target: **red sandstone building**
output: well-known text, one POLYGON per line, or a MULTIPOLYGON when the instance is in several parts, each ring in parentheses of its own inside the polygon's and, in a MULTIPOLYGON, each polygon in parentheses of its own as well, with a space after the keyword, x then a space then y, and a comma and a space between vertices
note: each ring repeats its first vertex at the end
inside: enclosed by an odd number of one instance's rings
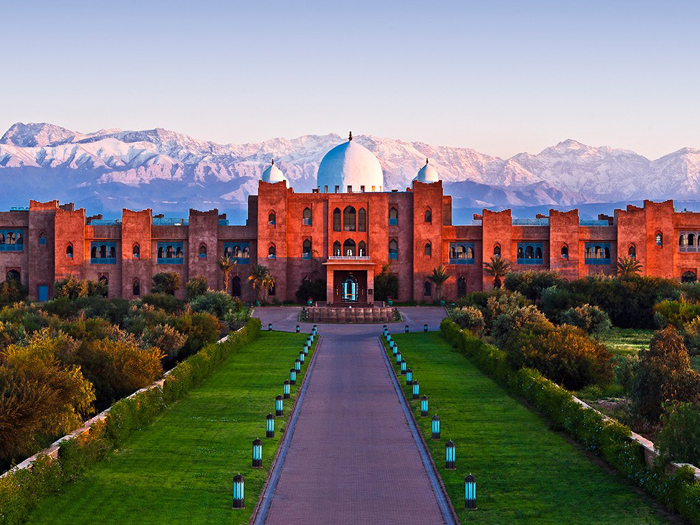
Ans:
POLYGON ((399 301, 433 301, 436 291, 426 278, 434 268, 444 263, 450 276, 443 290, 448 301, 472 291, 491 288, 491 280, 482 269, 492 256, 507 259, 514 270, 553 269, 570 279, 593 274, 614 272, 617 257, 633 256, 642 264, 643 274, 695 281, 700 263, 700 213, 676 213, 672 201, 660 203, 645 201, 643 208, 631 206, 599 221, 580 220, 577 209, 567 212, 551 210, 549 216, 526 220, 513 219, 510 210, 495 212, 486 210, 470 225, 452 225, 451 197, 445 195, 436 171, 426 163, 406 191, 384 191, 382 167, 371 152, 350 139, 329 152, 320 164, 316 189, 311 193, 295 193, 279 169, 273 165, 264 172, 257 196, 250 195, 246 226, 231 225, 217 210, 202 212, 191 210, 188 219, 176 220, 153 216, 151 210, 136 211, 124 210, 121 220, 108 221, 86 216, 85 210, 53 201, 46 203, 31 201, 29 207, 0 213, 0 267, 7 279, 19 279, 34 300, 50 299, 54 282, 69 275, 108 282, 110 297, 137 298, 149 292, 153 274, 164 271, 178 272, 184 282, 195 276, 204 276, 212 289, 223 289, 223 280, 216 261, 228 255, 238 263, 230 278, 229 293, 250 301, 255 295, 247 278, 254 264, 266 265, 277 282, 271 293, 278 301, 292 300, 304 279, 326 278, 328 303, 374 303, 374 277, 387 262, 399 279, 399 301))

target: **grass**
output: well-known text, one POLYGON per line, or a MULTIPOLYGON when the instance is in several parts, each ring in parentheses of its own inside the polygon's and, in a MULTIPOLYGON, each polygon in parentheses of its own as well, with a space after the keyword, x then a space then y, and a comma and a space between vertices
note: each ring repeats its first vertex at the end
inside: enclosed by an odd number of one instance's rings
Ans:
POLYGON ((648 349, 651 340, 655 332, 653 329, 635 329, 613 328, 601 338, 601 342, 605 344, 609 351, 616 355, 636 355, 639 351, 648 349))
POLYGON ((292 388, 292 398, 284 402, 284 418, 276 418, 274 439, 265 439, 265 415, 274 412, 274 397, 282 392, 282 387, 308 335, 302 334, 262 331, 258 339, 230 357, 224 365, 186 398, 176 404, 150 426, 134 434, 123 448, 88 472, 80 481, 66 486, 64 493, 47 499, 29 517, 29 524, 111 524, 144 523, 231 524, 248 523, 281 438, 281 430, 288 418, 315 345, 302 368, 302 374, 292 388), (246 509, 232 510, 232 478, 237 472, 245 476, 246 509), (252 442, 257 436, 263 441, 263 469, 252 469, 251 464, 252 442))
MULTIPOLYGON (((594 461, 558 433, 551 431, 542 419, 509 395, 445 342, 437 332, 410 334, 396 334, 395 339, 415 377, 420 383, 421 394, 429 397, 431 416, 436 413, 441 417, 442 431, 440 442, 431 440, 430 418, 420 418, 419 401, 409 401, 461 522, 485 524, 590 524, 613 523, 617 525, 666 523, 667 519, 652 501, 618 475, 594 461), (476 475, 478 490, 478 511, 468 511, 464 507, 463 478, 470 473, 476 475), (457 471, 445 470, 445 443, 450 439, 456 443, 457 471)), ((404 376, 399 376, 407 397, 412 399, 404 376)))

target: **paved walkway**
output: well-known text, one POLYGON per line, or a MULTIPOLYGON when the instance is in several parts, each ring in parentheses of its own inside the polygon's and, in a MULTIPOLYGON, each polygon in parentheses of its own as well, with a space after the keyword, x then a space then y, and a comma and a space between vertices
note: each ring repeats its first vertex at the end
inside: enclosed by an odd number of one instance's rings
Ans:
MULTIPOLYGON (((377 338, 381 333, 381 325, 319 325, 319 332, 323 338, 287 454, 265 523, 270 524, 379 524, 426 525, 444 523, 428 474, 424 467, 386 366, 377 338)), ((265 324, 272 322, 275 329, 292 330, 297 323, 295 314, 288 308, 266 308, 255 311, 265 324)), ((425 313, 412 312, 411 318, 421 330, 425 321, 434 330, 444 315, 444 309, 421 308, 425 313)), ((395 331, 406 323, 394 324, 395 331)))

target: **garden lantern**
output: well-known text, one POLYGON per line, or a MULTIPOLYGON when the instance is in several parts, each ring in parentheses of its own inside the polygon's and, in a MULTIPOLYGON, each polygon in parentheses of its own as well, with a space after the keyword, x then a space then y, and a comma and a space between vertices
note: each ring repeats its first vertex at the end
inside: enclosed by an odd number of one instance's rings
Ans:
POLYGON ((412 369, 408 368, 406 370, 406 385, 412 385, 412 381, 413 375, 412 369))
POLYGON ((289 399, 290 397, 291 390, 290 386, 290 382, 289 380, 285 380, 283 384, 283 398, 285 399, 289 399))
POLYGON ((446 456, 446 469, 455 470, 456 468, 455 444, 451 439, 445 444, 446 456))
POLYGON ((407 363, 406 361, 402 359, 400 363, 400 369, 401 375, 406 375, 407 367, 407 363))
POLYGON ((296 333, 299 333, 300 331, 300 325, 297 324, 296 327, 296 333))
POLYGON ((465 508, 470 509, 476 509, 476 480, 474 475, 470 474, 466 476, 464 481, 465 485, 465 508))
POLYGON ((383 326, 383 331, 387 332, 385 331, 389 330, 387 329, 387 325, 385 323, 383 326))
POLYGON ((269 438, 273 438, 274 436, 274 428, 275 424, 274 421, 274 417, 271 413, 267 415, 266 420, 266 437, 269 438))
POLYGON ((436 415, 434 415, 432 419, 431 425, 432 437, 433 440, 439 440, 440 438, 441 425, 440 424, 440 418, 436 415))
POLYGON ((296 372, 300 372, 301 368, 301 364, 299 359, 296 359, 294 363, 294 367, 296 371, 296 372))
POLYGON ((415 380, 412 383, 413 400, 418 400, 420 397, 419 393, 420 389, 419 381, 415 380))
POLYGON ((397 354, 399 350, 397 345, 393 347, 393 354, 396 355, 397 355, 397 354))
POLYGON ((426 324, 424 324, 423 331, 427 333, 428 331, 428 325, 426 324))
POLYGON ((409 326, 407 323, 405 326, 405 333, 409 333, 409 326))
POLYGON ((245 507, 244 502, 244 477, 239 474, 233 477, 233 509, 240 509, 245 507))
POLYGON ((305 354, 302 350, 299 355, 299 360, 301 364, 304 364, 305 360, 305 354))
POLYGON ((262 441, 256 438, 252 444, 252 468, 262 468, 262 441))
POLYGON ((292 368, 291 370, 290 368, 290 379, 289 381, 291 385, 296 385, 296 369, 292 368))
POLYGON ((269 323, 268 326, 268 331, 272 331, 272 323, 269 323))
POLYGON ((314 324, 312 328, 313 331, 316 332, 317 332, 317 324, 314 324))
POLYGON ((395 354, 396 356, 396 364, 399 366, 402 360, 402 354, 399 352, 395 354))
POLYGON ((304 345, 303 352, 306 355, 308 355, 308 353, 310 346, 306 345, 304 345))
POLYGON ((428 397, 424 395, 421 398, 420 408, 421 412, 421 417, 426 417, 428 416, 429 404, 428 397))
POLYGON ((392 338, 390 334, 387 334, 386 339, 389 344, 391 344, 392 340, 392 338))
POLYGON ((275 415, 279 417, 283 416, 283 396, 281 395, 277 395, 275 401, 275 415))
POLYGON ((397 346, 393 340, 392 339, 389 343, 389 347, 392 349, 397 346))

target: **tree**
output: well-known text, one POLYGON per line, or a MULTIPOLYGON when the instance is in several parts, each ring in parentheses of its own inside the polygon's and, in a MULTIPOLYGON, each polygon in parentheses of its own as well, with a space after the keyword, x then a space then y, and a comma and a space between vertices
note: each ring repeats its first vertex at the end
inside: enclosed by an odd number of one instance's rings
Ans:
POLYGON ((510 269, 510 264, 502 258, 497 258, 491 257, 490 262, 484 263, 484 270, 486 274, 494 278, 494 289, 501 289, 501 279, 507 275, 510 269))
POLYGON ((641 274, 642 270, 642 266, 640 262, 635 258, 629 257, 619 257, 616 266, 616 273, 620 278, 627 279, 641 274))
POLYGON ((224 291, 228 294, 230 272, 232 271, 238 262, 228 257, 223 257, 218 260, 217 264, 219 268, 223 273, 223 277, 224 291))
POLYGON ((260 295, 264 290, 270 274, 269 270, 266 266, 262 265, 256 265, 251 269, 251 274, 248 278, 249 281, 251 281, 253 287, 256 292, 256 300, 260 301, 260 295))
POLYGON ((444 284, 450 277, 447 273, 446 268, 443 264, 441 266, 434 268, 428 278, 431 282, 435 284, 436 288, 436 295, 438 300, 442 300, 442 288, 444 284))
POLYGON ((700 374, 692 369, 687 349, 684 344, 683 339, 672 325, 656 333, 651 342, 649 350, 641 352, 637 372, 632 386, 631 397, 633 409, 636 414, 653 424, 658 423, 663 411, 663 405, 667 402, 700 402, 700 374))
POLYGON ((268 294, 272 287, 274 287, 276 283, 276 278, 268 272, 264 278, 262 282, 263 295, 263 299, 266 299, 268 294))
POLYGON ((159 293, 169 295, 174 295, 181 285, 181 277, 179 273, 171 272, 161 272, 153 275, 153 286, 151 292, 154 293, 159 293))
POLYGON ((205 277, 201 276, 195 276, 189 280, 186 284, 187 299, 191 301, 196 298, 207 293, 208 287, 207 281, 205 277))
POLYGON ((683 403, 666 406, 666 411, 662 418, 663 427, 655 441, 663 460, 690 463, 696 465, 700 464, 700 404, 683 403))
POLYGON ((397 298, 399 289, 398 277, 395 274, 391 273, 391 261, 383 266, 381 272, 375 277, 374 284, 375 288, 374 297, 376 301, 383 301, 392 298, 397 298))

